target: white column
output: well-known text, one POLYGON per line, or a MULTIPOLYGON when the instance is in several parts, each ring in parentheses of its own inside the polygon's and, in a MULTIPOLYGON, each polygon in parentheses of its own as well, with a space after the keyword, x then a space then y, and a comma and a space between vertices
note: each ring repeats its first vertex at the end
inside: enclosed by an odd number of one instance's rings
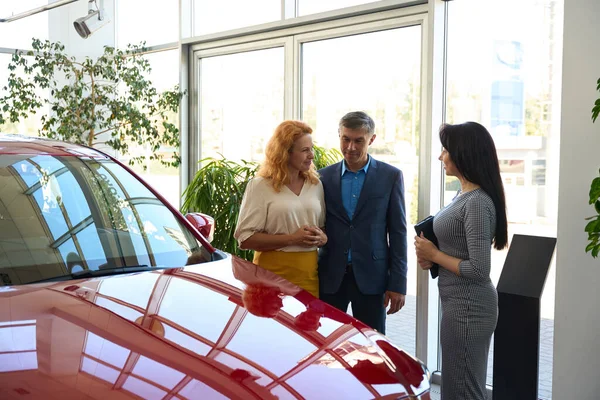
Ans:
POLYGON ((598 22, 600 18, 600 2, 596 0, 564 0, 564 30, 562 112, 560 156, 557 259, 553 376, 553 399, 598 399, 600 392, 600 345, 598 341, 600 329, 600 259, 594 259, 584 251, 587 241, 584 218, 594 213, 592 207, 588 205, 588 194, 591 181, 597 176, 600 165, 600 120, 594 125, 591 120, 591 109, 599 94, 596 90, 596 82, 600 75, 600 53, 598 49, 598 22))

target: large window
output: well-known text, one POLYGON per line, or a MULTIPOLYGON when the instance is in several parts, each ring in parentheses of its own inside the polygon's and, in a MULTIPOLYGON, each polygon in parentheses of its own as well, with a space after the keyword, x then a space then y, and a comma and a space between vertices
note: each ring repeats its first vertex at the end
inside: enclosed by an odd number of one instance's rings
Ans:
POLYGON ((38 367, 36 337, 36 331, 37 329, 35 320, 15 320, 0 323, 0 373, 6 373, 29 370, 36 370, 38 367))
POLYGON ((277 125, 283 120, 284 94, 284 49, 280 47, 205 58, 201 59, 200 94, 200 117, 203 157, 224 157, 234 160, 248 160, 257 161, 262 160, 266 143, 277 125))
POLYGON ((137 0, 115 0, 117 5, 116 10, 116 29, 117 47, 124 48, 129 44, 138 44, 143 41, 149 46, 153 46, 173 42, 179 41, 179 25, 178 21, 179 7, 178 0, 145 0, 141 2, 137 0))
POLYGON ((194 12, 194 35, 196 36, 250 26, 282 19, 282 0, 256 0, 252 1, 238 0, 215 1, 211 0, 193 0, 194 12))
POLYGON ((343 8, 353 6, 360 5, 377 1, 378 0, 330 0, 326 1, 318 0, 297 0, 298 4, 298 15, 301 16, 343 8))
MULTIPOLYGON (((193 11, 193 29, 192 36, 198 36, 216 33, 234 29, 245 28, 256 25, 300 17, 323 12, 332 11, 354 6, 358 6, 370 3, 377 3, 378 0, 259 0, 252 1, 236 0, 213 1, 209 0, 183 0, 191 2, 191 7, 193 11)), ((184 18, 189 17, 184 14, 184 18)))
MULTIPOLYGON (((48 39, 49 35, 48 30, 48 13, 44 12, 21 19, 6 23, 0 23, 0 47, 11 48, 27 49, 31 48, 32 38, 37 38, 43 40, 48 39)), ((7 1, 0 2, 0 18, 6 18, 38 7, 44 5, 44 1, 36 0, 22 0, 17 2, 7 1)), ((49 3, 46 0, 45 4, 49 3)))
MULTIPOLYGON (((179 31, 180 27, 179 14, 179 0, 148 0, 141 2, 134 0, 115 0, 116 46, 123 49, 130 44, 138 44, 145 42, 146 47, 163 47, 168 49, 149 53, 144 56, 150 62, 151 70, 149 78, 159 93, 172 89, 179 84, 180 61, 179 52, 175 45, 170 45, 179 41, 179 31)), ((127 162, 133 157, 146 156, 146 162, 142 165, 136 164, 132 168, 156 189, 172 204, 178 208, 180 204, 180 189, 179 168, 167 167, 158 161, 150 161, 152 151, 148 145, 130 144, 130 151, 126 154, 119 156, 122 161, 127 162)), ((158 151, 168 162, 174 153, 181 150, 177 148, 163 147, 158 151)), ((170 113, 168 122, 179 125, 179 113, 170 113)))
MULTIPOLYGON (((135 164, 132 168, 172 204, 178 208, 180 204, 180 191, 179 168, 165 166, 159 160, 149 160, 152 153, 150 146, 142 144, 132 144, 128 153, 120 156, 121 161, 128 163, 130 159, 137 157, 144 156, 146 161, 142 164, 135 164)), ((173 89, 179 82, 179 51, 175 49, 146 54, 144 57, 149 61, 151 69, 149 78, 159 93, 173 89)), ((165 161, 170 161, 175 152, 180 152, 179 148, 162 146, 159 151, 165 161)), ((179 113, 170 112, 168 121, 178 127, 179 121, 179 113)))
MULTIPOLYGON (((26 118, 18 122, 12 122, 8 120, 2 125, 0 125, 0 133, 12 133, 31 136, 38 136, 38 132, 42 125, 41 119, 43 114, 47 112, 49 108, 46 106, 41 108, 40 112, 28 115, 26 118)), ((12 51, 5 49, 9 52, 4 53, 0 52, 0 96, 4 96, 6 92, 4 89, 8 84, 9 77, 12 71, 7 68, 11 62, 12 55, 12 51)), ((23 76, 22 69, 18 69, 14 71, 17 76, 23 76)), ((38 94, 43 94, 42 90, 38 89, 38 94)), ((4 117, 8 117, 5 113, 4 117)), ((31 43, 27 46, 30 47, 31 43)), ((0 23, 0 29, 2 26, 0 23)))
MULTIPOLYGON (((447 123, 460 123, 469 120, 480 122, 490 130, 496 144, 506 196, 509 227, 509 239, 515 234, 556 237, 558 164, 560 76, 555 67, 561 63, 561 48, 562 0, 512 0, 501 4, 489 1, 471 0, 460 0, 449 3, 448 38, 448 74, 447 123)), ((542 298, 540 377, 539 393, 541 398, 550 398, 552 375, 552 344, 554 320, 554 293, 555 275, 553 262, 550 270, 542 298)), ((497 285, 507 251, 492 251, 492 280, 497 285)), ((450 182, 446 186, 446 202, 450 202, 457 186, 450 182)), ((488 362, 488 384, 492 383, 493 353, 488 362)))

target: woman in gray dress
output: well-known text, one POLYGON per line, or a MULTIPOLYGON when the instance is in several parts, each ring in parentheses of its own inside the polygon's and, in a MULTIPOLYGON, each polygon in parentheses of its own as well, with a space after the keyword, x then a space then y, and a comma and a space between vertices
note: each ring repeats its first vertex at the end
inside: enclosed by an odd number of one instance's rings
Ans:
POLYGON ((486 399, 486 384, 487 362, 491 337, 495 329, 497 320, 497 292, 490 278, 491 258, 491 247, 502 249, 507 246, 507 222, 504 191, 500 174, 496 149, 492 138, 486 128, 474 121, 457 125, 443 125, 439 134, 443 149, 440 158, 448 176, 457 176, 462 189, 449 205, 441 210, 434 218, 433 225, 439 248, 423 237, 415 237, 416 256, 422 269, 430 269, 433 263, 440 265, 438 284, 442 308, 442 315, 440 335, 442 354, 442 382, 441 391, 443 400, 486 399))

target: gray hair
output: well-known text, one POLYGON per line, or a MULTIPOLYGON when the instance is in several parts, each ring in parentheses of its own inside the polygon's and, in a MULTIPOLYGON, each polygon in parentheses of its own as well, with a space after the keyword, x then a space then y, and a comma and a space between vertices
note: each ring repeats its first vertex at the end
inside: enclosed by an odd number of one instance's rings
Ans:
POLYGON ((375 124, 372 118, 364 112, 360 111, 354 111, 348 113, 341 118, 339 122, 339 130, 342 127, 353 130, 362 130, 366 131, 369 135, 373 135, 375 131, 375 124))

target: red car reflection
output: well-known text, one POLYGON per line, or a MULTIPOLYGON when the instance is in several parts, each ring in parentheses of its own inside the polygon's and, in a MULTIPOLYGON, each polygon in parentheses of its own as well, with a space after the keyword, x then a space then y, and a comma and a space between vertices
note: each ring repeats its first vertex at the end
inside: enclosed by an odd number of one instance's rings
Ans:
POLYGON ((94 149, 33 139, 0 136, 0 216, 0 373, 0 398, 59 399, 140 399, 334 399, 410 398, 429 399, 429 375, 422 363, 391 344, 387 338, 283 279, 248 262, 215 250, 202 236, 193 221, 182 216, 126 168, 94 149))

